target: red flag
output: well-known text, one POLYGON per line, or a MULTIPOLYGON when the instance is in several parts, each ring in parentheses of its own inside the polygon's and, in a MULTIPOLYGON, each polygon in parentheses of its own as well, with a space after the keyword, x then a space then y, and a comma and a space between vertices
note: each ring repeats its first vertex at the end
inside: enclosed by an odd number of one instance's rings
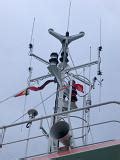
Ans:
POLYGON ((23 96, 24 95, 28 95, 28 91, 27 90, 23 90, 25 91, 22 91, 19 93, 13 96, 16 97, 23 96))
POLYGON ((47 80, 44 84, 39 87, 31 86, 24 90, 14 96, 15 97, 26 95, 30 94, 27 92, 30 90, 34 91, 38 91, 44 89, 45 86, 52 82, 55 82, 55 80, 47 80))
POLYGON ((46 85, 47 85, 52 82, 55 82, 55 80, 47 80, 44 84, 39 87, 31 86, 27 89, 34 91, 38 91, 44 89, 46 85))
POLYGON ((79 84, 74 84, 73 86, 79 91, 83 93, 84 93, 83 89, 83 85, 79 84))
POLYGON ((32 86, 27 89, 29 89, 33 91, 37 91, 40 90, 39 87, 32 86))
MULTIPOLYGON (((78 84, 74 84, 71 86, 76 87, 74 88, 83 93, 84 93, 83 86, 84 85, 78 84)), ((63 90, 64 90, 70 87, 69 84, 68 86, 64 86, 60 89, 63 90)))

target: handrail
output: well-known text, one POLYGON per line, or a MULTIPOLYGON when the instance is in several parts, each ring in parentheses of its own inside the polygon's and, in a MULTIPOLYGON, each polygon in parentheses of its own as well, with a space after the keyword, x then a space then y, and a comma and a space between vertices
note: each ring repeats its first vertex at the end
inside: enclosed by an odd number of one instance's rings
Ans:
POLYGON ((71 130, 83 129, 81 128, 91 127, 99 125, 102 125, 108 123, 120 123, 120 121, 116 120, 108 120, 110 121, 105 121, 97 123, 91 124, 84 126, 74 128, 71 130))
MULTIPOLYGON (((119 123, 120 125, 120 121, 116 120, 108 120, 110 121, 105 121, 97 123, 91 124, 84 126, 73 128, 72 130, 82 129, 83 128, 92 127, 100 125, 105 125, 107 123, 119 123)), ((79 136, 81 137, 76 137, 73 139, 79 139, 83 137, 84 136, 79 136)))
POLYGON ((38 135, 40 136, 36 136, 27 138, 14 141, 3 143, 2 142, 2 147, 4 145, 8 145, 16 143, 23 142, 29 140, 35 139, 38 138, 45 137, 45 135, 38 135))
POLYGON ((111 104, 115 104, 120 105, 120 101, 107 101, 109 102, 105 102, 97 104, 82 108, 74 109, 72 110, 59 113, 57 113, 45 116, 42 117, 29 120, 17 123, 7 125, 0 127, 0 129, 4 129, 9 128, 14 126, 18 126, 19 125, 28 123, 41 120, 44 119, 50 118, 56 116, 62 115, 75 112, 89 109, 96 108, 102 106, 111 104))
MULTIPOLYGON (((90 124, 85 126, 78 127, 71 129, 74 130, 81 129, 87 127, 91 127, 99 125, 102 125, 108 123, 119 123, 120 125, 120 121, 116 120, 108 120, 110 121, 105 121, 97 123, 90 124)), ((36 136, 27 138, 14 141, 4 143, 1 145, 8 145, 21 142, 28 140, 30 140, 38 138, 45 137, 45 135, 38 135, 40 136, 36 136)), ((73 138, 75 139, 82 138, 80 137, 76 137, 78 138, 73 138)))

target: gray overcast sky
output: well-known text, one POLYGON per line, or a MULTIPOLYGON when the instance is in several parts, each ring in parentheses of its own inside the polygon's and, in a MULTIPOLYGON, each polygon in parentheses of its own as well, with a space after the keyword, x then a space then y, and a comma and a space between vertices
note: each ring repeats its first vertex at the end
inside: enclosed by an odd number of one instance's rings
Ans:
MULTIPOLYGON (((49 28, 54 28, 58 33, 65 34, 67 26, 67 21, 69 0, 3 0, 5 1, 0 0, 0 73, 1 77, 0 82, 0 100, 1 100, 14 94, 22 89, 26 87, 26 83, 28 75, 28 69, 30 57, 28 55, 28 46, 30 39, 32 24, 34 16, 36 18, 34 34, 34 53, 48 61, 51 51, 59 51, 61 46, 59 42, 47 33, 49 28)), ((99 45, 99 21, 101 16, 102 22, 102 44, 103 48, 102 57, 102 64, 103 78, 104 80, 102 90, 102 101, 115 100, 120 100, 120 90, 119 86, 120 78, 120 74, 119 61, 120 57, 119 53, 120 47, 120 23, 119 19, 120 13, 120 1, 118 0, 72 0, 71 14, 69 32, 70 30, 70 34, 75 34, 81 31, 85 31, 85 37, 77 41, 70 45, 70 51, 76 65, 83 63, 89 62, 89 47, 91 44, 92 50, 92 58, 94 61, 97 57, 97 48, 99 45)), ((23 113, 24 97, 18 98, 13 98, 7 102, 0 104, 1 109, 0 112, 0 125, 11 123, 23 113)), ((39 76, 45 74, 43 73, 48 73, 47 68, 43 69, 44 65, 33 59, 33 77, 39 76)), ((8 147, 4 148, 1 152, 0 160, 13 160, 15 156, 14 152, 8 147)), ((28 97, 26 110, 31 106, 33 106, 40 102, 40 99, 38 93, 34 93, 32 96, 28 97)), ((119 115, 120 111, 114 108, 107 112, 108 118, 119 119, 119 115)), ((101 112, 93 115, 94 119, 106 118, 106 114, 103 114, 104 110, 101 110, 101 112)), ((94 96, 95 90, 93 96, 94 98, 93 103, 98 103, 98 87, 97 87, 96 96, 94 96)), ((119 133, 115 133, 112 128, 110 137, 118 137, 119 133)), ((54 88, 52 84, 49 88, 50 92, 54 92, 54 88)), ((49 95, 47 88, 42 96, 49 95)), ((10 141, 12 137, 11 134, 7 135, 10 141)), ((39 112, 43 116, 43 111, 41 108, 39 112)), ((19 149, 15 151, 19 154, 19 149)), ((50 113, 51 108, 47 110, 50 113)), ((15 147, 13 145, 12 149, 15 147)))

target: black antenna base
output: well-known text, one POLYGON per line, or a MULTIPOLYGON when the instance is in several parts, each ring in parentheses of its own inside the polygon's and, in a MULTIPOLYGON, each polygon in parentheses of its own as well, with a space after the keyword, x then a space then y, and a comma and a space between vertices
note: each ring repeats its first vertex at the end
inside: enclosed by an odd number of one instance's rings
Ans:
POLYGON ((101 73, 103 72, 99 71, 98 70, 97 75, 101 75, 100 76, 103 74, 101 73))
POLYGON ((102 46, 99 46, 98 49, 100 51, 102 51, 102 46))
POLYGON ((29 45, 29 46, 30 51, 33 47, 33 44, 31 42, 29 45))
POLYGON ((67 31, 66 33, 66 37, 69 37, 69 32, 67 31))

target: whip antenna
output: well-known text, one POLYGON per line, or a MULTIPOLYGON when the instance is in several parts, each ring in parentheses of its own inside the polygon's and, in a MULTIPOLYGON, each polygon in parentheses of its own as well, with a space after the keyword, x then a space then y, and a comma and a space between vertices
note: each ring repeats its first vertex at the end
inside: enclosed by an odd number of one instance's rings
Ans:
POLYGON ((101 53, 102 49, 101 40, 101 17, 100 19, 100 44, 98 48, 98 68, 97 75, 101 76, 102 75, 101 68, 101 53))
POLYGON ((32 43, 33 39, 34 28, 35 24, 35 16, 33 20, 32 31, 31 32, 30 43, 32 43))
MULTIPOLYGON (((100 19, 100 28, 99 26, 100 32, 100 40, 98 50, 98 63, 99 61, 98 65, 98 69, 99 83, 99 102, 101 102, 101 92, 102 82, 103 80, 101 76, 102 76, 101 68, 100 64, 101 66, 101 56, 102 46, 101 33, 101 16, 100 19)), ((100 112, 100 107, 99 110, 100 112)))
POLYGON ((101 16, 100 18, 100 47, 101 45, 101 16))
POLYGON ((71 8, 71 1, 69 1, 69 5, 68 18, 67 29, 67 33, 69 29, 70 20, 71 8))

